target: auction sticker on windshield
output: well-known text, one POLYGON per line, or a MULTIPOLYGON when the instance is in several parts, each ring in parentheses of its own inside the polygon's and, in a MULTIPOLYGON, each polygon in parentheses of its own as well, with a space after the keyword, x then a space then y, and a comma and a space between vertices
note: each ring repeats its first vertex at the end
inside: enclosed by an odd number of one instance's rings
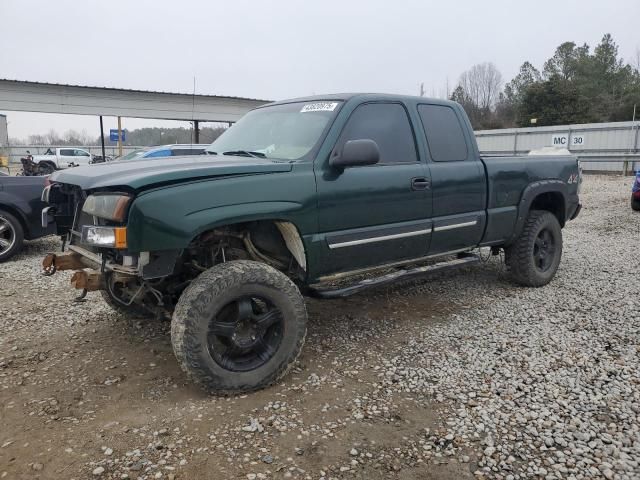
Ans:
POLYGON ((307 104, 303 106, 300 112, 303 113, 307 112, 326 111, 334 111, 337 106, 338 106, 338 102, 319 102, 317 103, 307 104))

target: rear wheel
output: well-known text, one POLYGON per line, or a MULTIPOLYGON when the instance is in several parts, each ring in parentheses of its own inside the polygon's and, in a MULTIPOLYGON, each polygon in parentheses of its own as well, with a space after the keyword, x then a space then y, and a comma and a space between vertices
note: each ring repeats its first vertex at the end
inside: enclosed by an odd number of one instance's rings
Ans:
POLYGON ((515 282, 525 286, 539 287, 548 284, 554 276, 560 263, 562 252, 562 233, 560 225, 555 215, 547 211, 532 210, 528 215, 522 232, 513 244, 505 249, 506 255, 506 262, 512 277, 515 282))
POLYGON ((49 175, 55 172, 55 166, 49 162, 42 162, 38 164, 37 169, 37 173, 40 177, 41 176, 49 175))
POLYGON ((640 198, 635 198, 632 194, 631 201, 631 206, 632 210, 636 211, 640 211, 640 198))
POLYGON ((14 255, 19 252, 22 247, 24 237, 24 231, 21 224, 18 219, 6 211, 0 210, 0 262, 6 261, 14 255))
POLYGON ((305 340, 307 315, 304 301, 298 289, 288 277, 270 266, 258 262, 239 260, 216 265, 196 278, 180 297, 173 315, 171 334, 174 351, 182 368, 192 380, 210 393, 231 394, 256 390, 273 384, 284 375, 300 353, 305 340))

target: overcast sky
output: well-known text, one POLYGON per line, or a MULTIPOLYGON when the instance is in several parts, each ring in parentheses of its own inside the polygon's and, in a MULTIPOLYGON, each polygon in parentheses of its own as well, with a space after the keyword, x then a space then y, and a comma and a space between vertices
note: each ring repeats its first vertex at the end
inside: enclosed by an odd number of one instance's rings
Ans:
MULTIPOLYGON (((607 31, 613 35, 623 57, 629 61, 640 46, 640 0, 534 0, 525 2, 501 0, 383 0, 262 1, 256 0, 198 1, 138 0, 0 0, 0 78, 71 84, 192 93, 194 75, 197 93, 273 99, 332 92, 361 91, 418 94, 421 81, 428 95, 443 95, 448 81, 451 90, 460 74, 475 63, 493 61, 508 82, 526 59, 539 68, 562 41, 586 42, 593 48, 607 31)), ((63 132, 71 127, 97 136, 99 123, 92 117, 5 112, 8 116, 10 136, 19 138, 53 129, 63 132)), ((145 125, 174 125, 179 123, 126 119, 123 125, 130 129, 145 125)), ((115 120, 108 119, 104 128, 115 128, 115 120)))

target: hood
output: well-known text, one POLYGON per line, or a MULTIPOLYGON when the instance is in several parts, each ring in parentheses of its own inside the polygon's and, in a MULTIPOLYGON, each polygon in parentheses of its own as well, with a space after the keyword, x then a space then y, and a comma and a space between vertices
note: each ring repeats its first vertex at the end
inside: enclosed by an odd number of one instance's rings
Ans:
POLYGON ((270 173, 291 171, 291 164, 265 159, 247 157, 225 156, 199 156, 188 156, 116 161, 71 168, 52 174, 50 178, 54 182, 77 185, 86 190, 109 187, 128 187, 134 190, 142 189, 163 183, 181 182, 221 176, 270 173))

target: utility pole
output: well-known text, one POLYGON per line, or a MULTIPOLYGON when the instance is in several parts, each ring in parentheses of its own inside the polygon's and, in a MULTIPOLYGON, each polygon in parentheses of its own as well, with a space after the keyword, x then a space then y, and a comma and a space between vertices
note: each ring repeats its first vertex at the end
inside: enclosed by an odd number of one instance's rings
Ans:
POLYGON ((421 83, 420 86, 420 96, 423 97, 424 97, 425 93, 424 87, 424 83, 421 83))
POLYGON ((118 116, 118 144, 119 156, 122 156, 123 152, 122 139, 121 116, 118 116))
POLYGON ((104 139, 103 121, 103 117, 104 116, 100 115, 100 121, 101 143, 102 157, 104 162, 106 162, 105 146, 104 139))

